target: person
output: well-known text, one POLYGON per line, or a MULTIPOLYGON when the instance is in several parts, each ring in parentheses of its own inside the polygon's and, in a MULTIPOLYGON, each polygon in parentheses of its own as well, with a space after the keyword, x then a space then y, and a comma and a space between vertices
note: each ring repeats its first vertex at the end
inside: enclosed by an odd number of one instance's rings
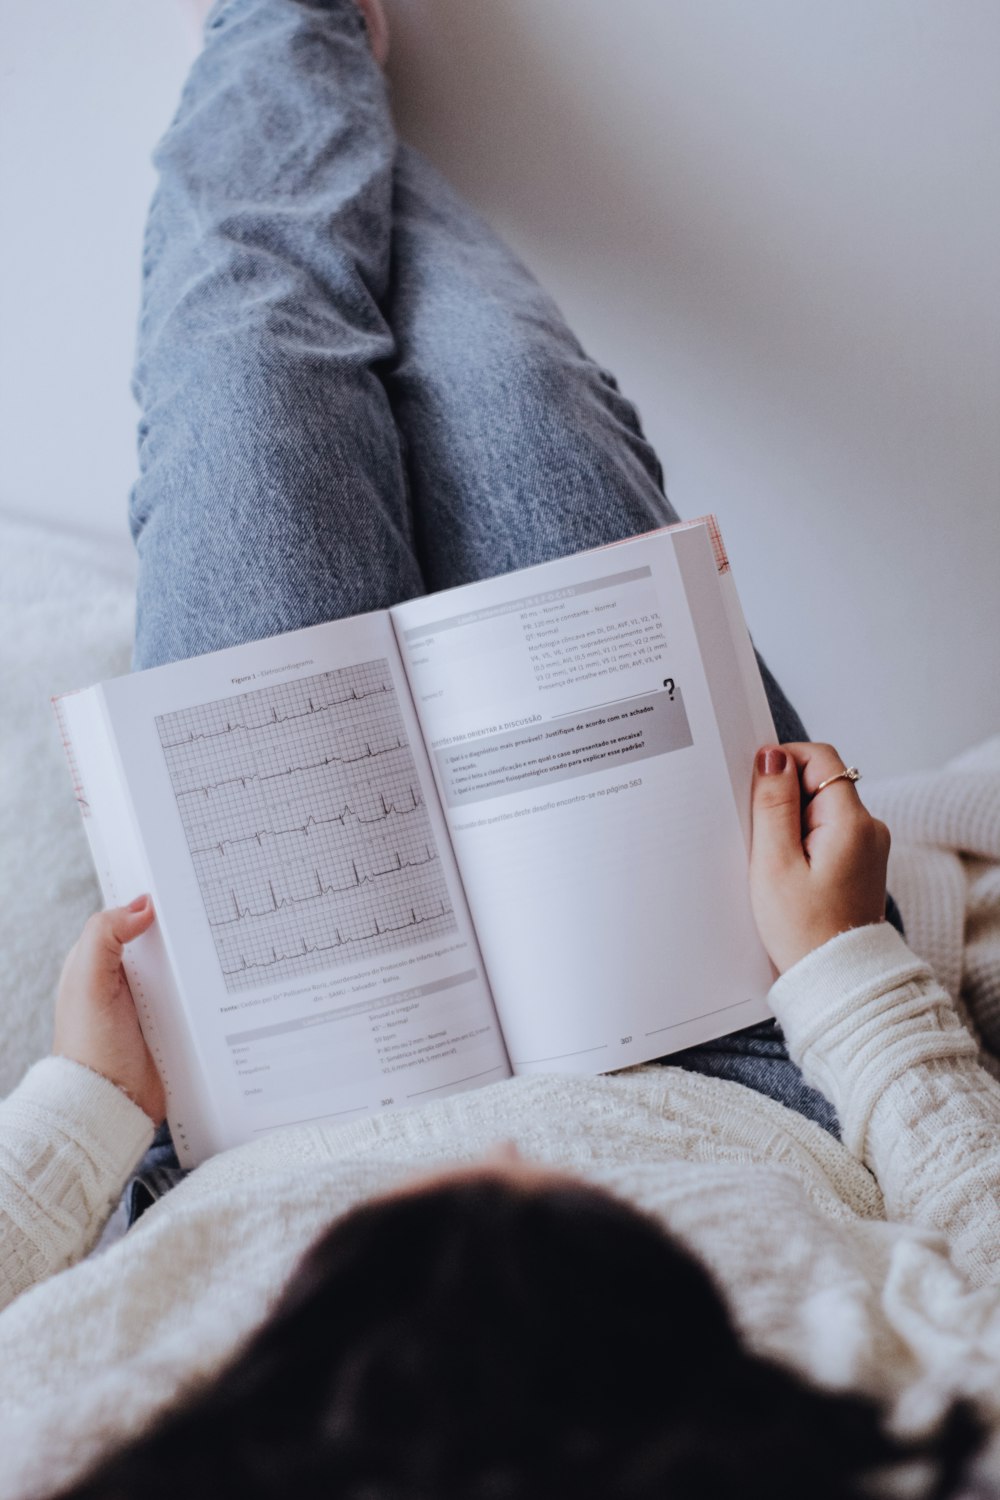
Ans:
MULTIPOLYGON (((761 936, 781 975, 769 997, 779 1022, 656 1065, 602 1078, 528 1077, 340 1128, 315 1124, 275 1133, 203 1163, 101 1256, 87 1255, 164 1112, 164 1099, 121 971, 121 949, 157 919, 148 897, 93 917, 67 960, 57 1000, 54 1050, 0 1107, 0 1485, 5 1496, 352 1496, 719 1495, 958 1494, 980 1443, 1000 1430, 1000 1094, 941 988, 886 918, 887 831, 867 814, 836 750, 813 743, 762 663, 780 744, 761 747, 754 773, 751 890, 761 936)), ((353 0, 220 0, 158 159, 160 178, 147 229, 137 371, 141 464, 131 512, 140 561, 135 666, 150 666, 598 545, 672 520, 657 461, 615 380, 588 359, 526 269, 393 130, 384 83, 353 0)), ((987 1445, 978 1461, 985 1482, 1000 1473, 987 1445)))

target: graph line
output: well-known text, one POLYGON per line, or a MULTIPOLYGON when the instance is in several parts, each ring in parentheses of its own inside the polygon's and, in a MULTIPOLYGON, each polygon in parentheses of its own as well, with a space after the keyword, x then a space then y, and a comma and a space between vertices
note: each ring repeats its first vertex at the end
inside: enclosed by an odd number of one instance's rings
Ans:
POLYGON ((175 711, 156 719, 160 743, 224 984, 231 993, 406 947, 456 929, 455 914, 388 663, 375 660, 175 711))
POLYGON ((360 824, 369 825, 386 820, 392 816, 407 816, 424 804, 411 786, 410 791, 412 805, 407 808, 398 808, 393 804, 387 804, 384 795, 380 794, 382 811, 369 818, 365 818, 346 805, 340 812, 327 819, 317 819, 310 814, 303 823, 282 829, 256 830, 251 834, 235 839, 225 839, 211 845, 192 849, 192 854, 217 853, 224 855, 227 847, 254 841, 260 843, 264 837, 276 838, 297 833, 307 837, 311 828, 318 828, 338 822, 344 825, 348 816, 355 818, 360 824))

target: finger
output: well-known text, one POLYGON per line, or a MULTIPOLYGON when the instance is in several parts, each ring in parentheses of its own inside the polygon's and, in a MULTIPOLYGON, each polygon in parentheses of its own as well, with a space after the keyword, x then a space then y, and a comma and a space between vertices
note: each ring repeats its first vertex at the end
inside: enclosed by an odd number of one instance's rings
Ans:
POLYGON ((788 747, 766 746, 759 749, 755 762, 752 792, 752 860, 771 866, 786 866, 803 859, 801 827, 801 791, 797 763, 794 757, 786 753, 788 747))
POLYGON ((834 746, 828 744, 805 742, 795 742, 784 747, 795 759, 800 771, 804 795, 803 821, 806 832, 810 833, 831 823, 839 823, 864 809, 854 783, 840 776, 847 766, 834 746))
POLYGON ((782 748, 794 759, 799 769, 803 790, 806 796, 812 796, 822 782, 846 769, 846 765, 836 748, 829 744, 808 742, 792 742, 784 744, 782 748))
POLYGON ((83 941, 91 962, 104 971, 116 970, 121 960, 123 947, 147 930, 155 918, 151 900, 147 897, 139 898, 129 906, 110 908, 91 917, 84 930, 83 941))
POLYGON ((887 860, 890 852, 892 841, 890 829, 885 823, 875 818, 874 827, 877 841, 883 858, 887 860))
POLYGON ((150 896, 145 892, 126 906, 112 909, 109 913, 113 920, 113 928, 115 939, 123 946, 148 929, 154 919, 155 914, 150 896))

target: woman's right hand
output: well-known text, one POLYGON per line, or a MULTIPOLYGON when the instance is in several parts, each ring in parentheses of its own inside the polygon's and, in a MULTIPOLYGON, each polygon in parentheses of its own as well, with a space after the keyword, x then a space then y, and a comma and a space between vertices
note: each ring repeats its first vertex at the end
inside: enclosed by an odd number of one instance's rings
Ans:
POLYGON ((155 921, 150 897, 144 894, 128 905, 99 912, 90 918, 64 964, 57 995, 53 1051, 100 1074, 125 1092, 157 1125, 165 1118, 165 1090, 141 1031, 122 962, 123 947, 148 930, 155 921))
POLYGON ((838 780, 813 797, 820 783, 846 769, 833 746, 810 743, 791 743, 761 748, 754 763, 750 881, 752 908, 764 946, 781 973, 807 954, 843 931, 882 921, 885 915, 886 873, 890 841, 889 829, 867 812, 852 782, 838 780))

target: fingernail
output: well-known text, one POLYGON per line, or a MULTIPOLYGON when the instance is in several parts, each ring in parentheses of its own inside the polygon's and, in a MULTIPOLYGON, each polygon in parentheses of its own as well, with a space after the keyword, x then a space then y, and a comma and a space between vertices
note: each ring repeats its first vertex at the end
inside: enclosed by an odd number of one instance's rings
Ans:
POLYGON ((143 910, 147 906, 149 899, 148 894, 142 894, 133 900, 128 906, 129 911, 137 913, 143 910))
POLYGON ((759 750, 757 760, 759 774, 766 775, 779 774, 784 771, 787 764, 787 754, 777 746, 759 750))

